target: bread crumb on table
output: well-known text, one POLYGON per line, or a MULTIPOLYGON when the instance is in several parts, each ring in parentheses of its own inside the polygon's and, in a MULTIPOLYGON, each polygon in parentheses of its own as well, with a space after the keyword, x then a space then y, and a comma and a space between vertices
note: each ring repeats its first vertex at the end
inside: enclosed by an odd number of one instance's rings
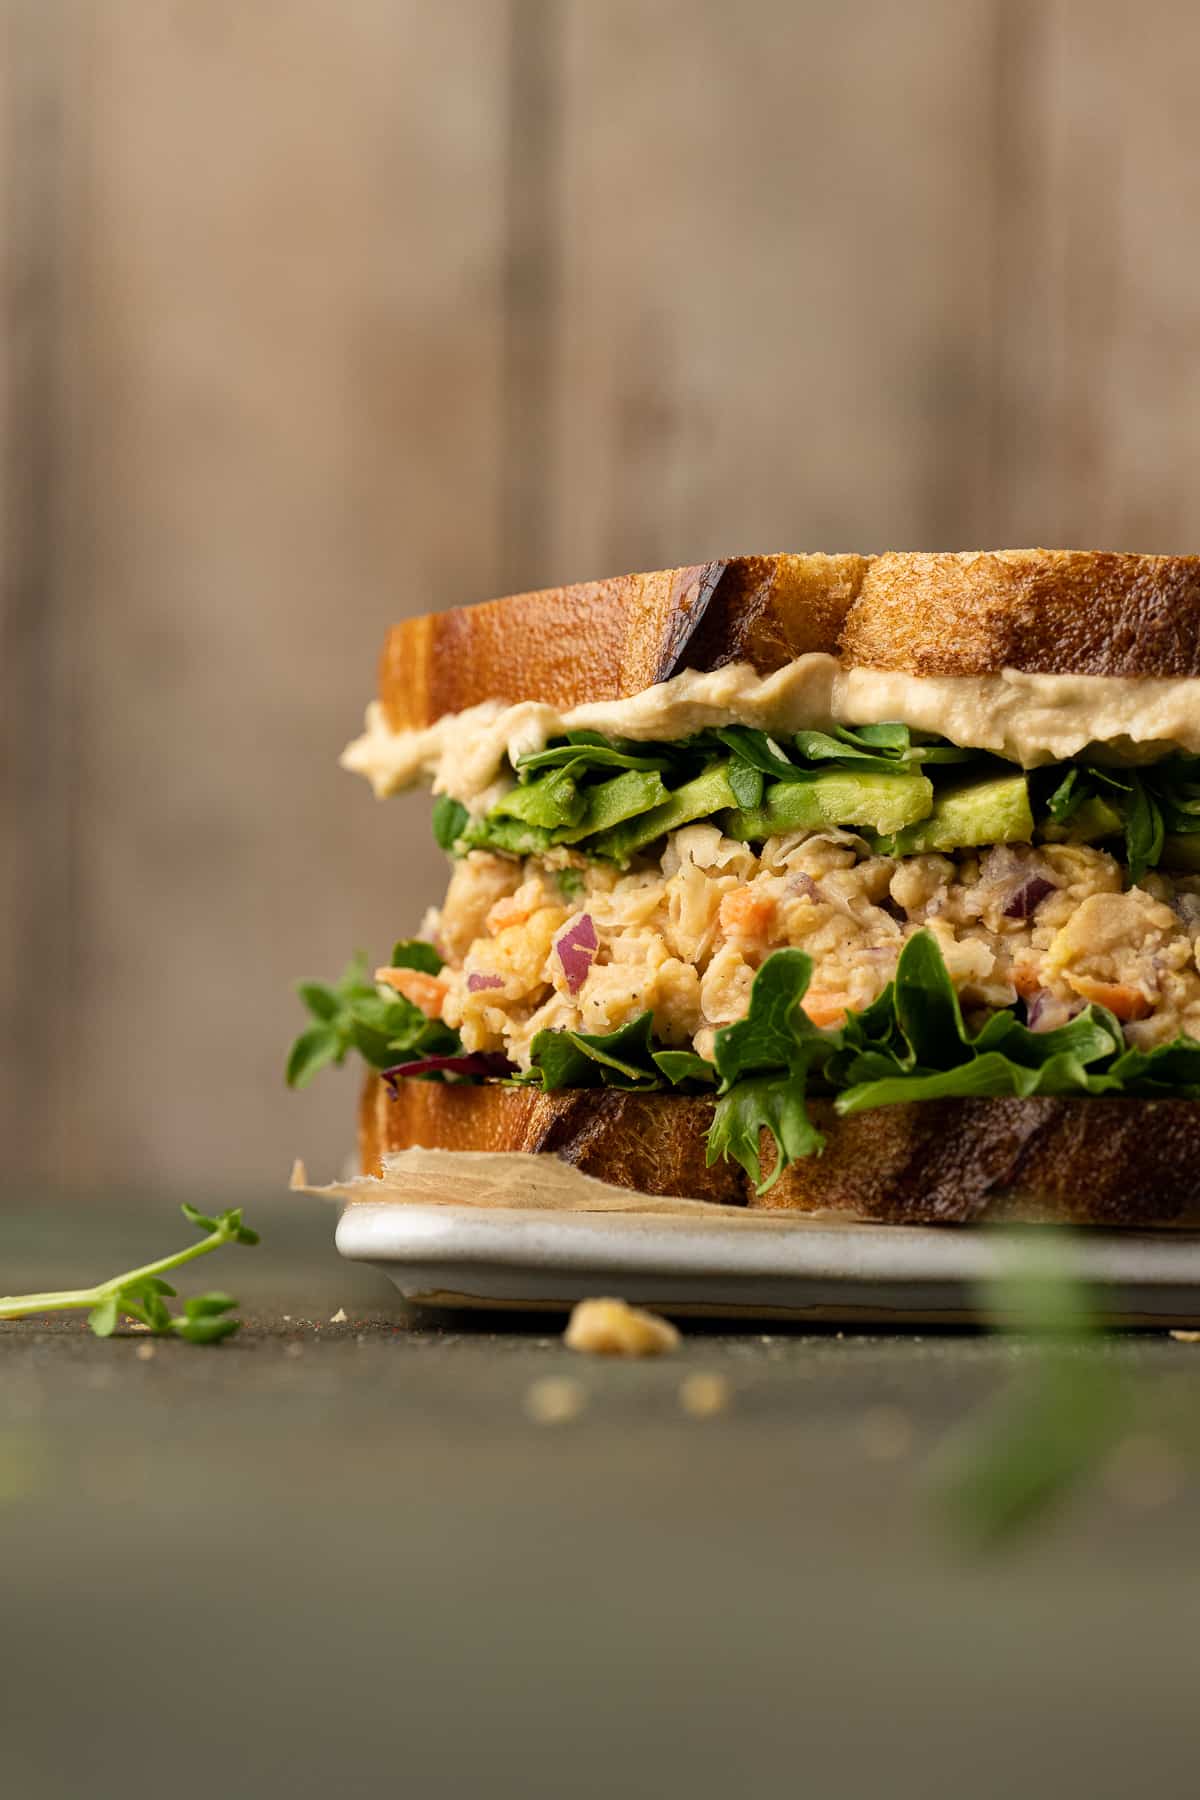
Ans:
POLYGON ((347 1322, 348 1316, 344 1308, 340 1306, 338 1310, 329 1320, 329 1324, 338 1324, 347 1322))
POLYGON ((1188 1329, 1174 1329, 1169 1334, 1172 1340, 1179 1342, 1192 1344, 1200 1342, 1200 1330, 1188 1329))
POLYGON ((586 1405, 586 1392, 581 1383, 569 1377, 547 1376, 534 1381, 526 1392, 524 1405, 527 1414, 536 1424, 551 1425, 567 1423, 579 1415, 586 1405))
POLYGON ((682 1409, 691 1416, 698 1418, 714 1416, 727 1409, 731 1398, 730 1384, 724 1376, 712 1372, 696 1371, 686 1376, 680 1385, 679 1398, 682 1409))
POLYGON ((638 1357, 658 1355, 674 1351, 680 1343, 680 1335, 671 1323, 655 1314, 630 1305, 619 1298, 601 1297, 581 1301, 574 1308, 564 1334, 564 1343, 572 1350, 591 1354, 638 1357))

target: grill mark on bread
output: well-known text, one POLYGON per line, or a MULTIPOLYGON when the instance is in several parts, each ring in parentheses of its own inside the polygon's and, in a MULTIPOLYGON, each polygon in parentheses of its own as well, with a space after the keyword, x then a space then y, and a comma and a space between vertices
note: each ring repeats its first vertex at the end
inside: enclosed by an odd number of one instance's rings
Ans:
POLYGON ((729 565, 723 560, 684 568, 676 573, 663 630, 663 639, 656 663, 651 685, 667 680, 682 667, 693 638, 702 626, 709 608, 726 575, 729 565))
POLYGON ((719 1162, 706 1169, 703 1149, 714 1105, 707 1097, 580 1090, 546 1094, 529 1089, 400 1081, 398 1101, 392 1102, 377 1076, 367 1078, 360 1107, 360 1149, 363 1172, 379 1174, 382 1153, 412 1147, 556 1154, 592 1176, 636 1191, 806 1214, 826 1213, 895 1224, 965 1224, 997 1219, 1150 1228, 1200 1219, 1200 1105, 1186 1100, 1117 1097, 957 1100, 910 1103, 839 1119, 828 1100, 810 1102, 811 1117, 828 1138, 824 1154, 793 1163, 769 1194, 758 1197, 738 1164, 719 1162))

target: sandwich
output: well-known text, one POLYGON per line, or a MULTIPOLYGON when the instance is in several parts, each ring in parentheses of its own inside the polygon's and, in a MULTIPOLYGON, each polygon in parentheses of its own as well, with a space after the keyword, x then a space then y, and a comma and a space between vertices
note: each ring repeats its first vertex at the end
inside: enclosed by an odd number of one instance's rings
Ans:
POLYGON ((342 759, 383 798, 430 782, 433 832, 451 862, 445 897, 383 963, 357 959, 335 985, 303 984, 311 1022, 293 1049, 287 1076, 297 1086, 354 1052, 368 1065, 358 1121, 362 1173, 370 1179, 411 1151, 553 1159, 632 1194, 895 1223, 964 1223, 996 1218, 1135 1226, 1176 1225, 1200 1209, 1200 558, 1032 550, 986 553, 750 556, 532 593, 408 620, 389 633, 365 730, 342 759))

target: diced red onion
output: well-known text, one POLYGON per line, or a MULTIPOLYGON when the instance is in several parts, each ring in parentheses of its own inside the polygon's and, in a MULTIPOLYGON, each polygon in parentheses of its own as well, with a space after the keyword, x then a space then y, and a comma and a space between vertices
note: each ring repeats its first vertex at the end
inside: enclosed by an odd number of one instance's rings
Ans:
POLYGON ((571 994, 576 994, 585 982, 598 947, 598 941, 594 922, 590 914, 584 913, 557 940, 555 948, 571 994))
POLYGON ((501 976, 495 974, 473 973, 468 974, 467 986, 468 992, 476 992, 503 988, 504 982, 501 976))
POLYGON ((1039 989, 1025 998, 1026 1022, 1031 1031, 1043 1032, 1055 1029, 1067 1023, 1083 1009, 1083 1000, 1067 1001, 1057 998, 1045 989, 1039 989))
POLYGON ((786 885, 789 892, 801 894, 815 902, 823 901, 825 896, 817 881, 806 872, 798 871, 790 876, 786 885))
POLYGON ((398 1084, 401 1079, 420 1076, 431 1073, 441 1073, 480 1078, 505 1076, 512 1073, 512 1066, 503 1054, 491 1052, 477 1052, 454 1055, 424 1057, 397 1065, 383 1072, 382 1077, 394 1100, 398 1094, 398 1084))
POLYGON ((980 879, 987 882, 999 882, 1021 878, 1025 867, 1025 857, 1013 846, 1005 844, 996 844, 987 849, 980 861, 980 879))
POLYGON ((1023 880, 1013 893, 1004 909, 1004 917, 1015 919, 1029 919, 1043 899, 1055 889, 1055 884, 1039 875, 1032 875, 1023 880))

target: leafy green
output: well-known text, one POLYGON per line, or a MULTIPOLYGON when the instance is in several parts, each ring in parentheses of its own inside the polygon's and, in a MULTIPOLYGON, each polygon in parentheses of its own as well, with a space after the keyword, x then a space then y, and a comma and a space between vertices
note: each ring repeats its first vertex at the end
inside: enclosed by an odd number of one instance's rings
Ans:
POLYGON ((762 804, 765 782, 765 777, 762 770, 736 757, 729 766, 728 775, 729 784, 739 809, 750 811, 758 808, 762 804))
MULTIPOLYGON (((305 1087, 325 1066, 341 1064, 350 1050, 356 1050, 372 1066, 383 1070, 401 1061, 427 1055, 451 1054, 461 1048, 457 1034, 439 1020, 428 1018, 415 1003, 398 993, 381 990, 369 977, 366 957, 359 953, 333 987, 311 982, 300 983, 297 992, 315 1021, 293 1044, 285 1070, 288 1086, 305 1087)), ((433 946, 417 940, 403 940, 394 948, 392 966, 413 968, 433 975, 441 969, 443 960, 433 946)))
MULTIPOLYGON (((1162 858, 1169 818, 1190 818, 1184 807, 1177 811, 1172 796, 1185 792, 1191 781, 1171 765, 1196 763, 1196 758, 1168 758, 1164 763, 1137 770, 1082 763, 1069 766, 1063 775, 1061 764, 1052 771, 1038 771, 1036 786, 1040 789, 1046 818, 1056 827, 1075 827, 1074 834, 1089 840, 1096 835, 1123 834, 1129 884, 1137 884, 1148 869, 1157 866, 1162 858), (1048 781, 1060 775, 1051 789, 1048 781)), ((1200 812, 1191 823, 1184 824, 1183 830, 1200 829, 1200 812)))
POLYGON ((439 974, 444 966, 444 960, 433 944, 421 939, 404 939, 397 942, 392 951, 391 968, 410 968, 435 976, 439 974))
POLYGON ((93 1287, 0 1298, 0 1321, 55 1311, 87 1310, 92 1333, 103 1338, 113 1335, 122 1316, 135 1320, 157 1336, 174 1335, 195 1344, 214 1343, 238 1331, 241 1322, 227 1316, 238 1304, 231 1295, 215 1291, 188 1298, 181 1314, 172 1314, 165 1301, 176 1296, 176 1290, 162 1278, 165 1273, 229 1244, 255 1245, 259 1235, 244 1223, 241 1209, 230 1209, 212 1218, 185 1204, 181 1209, 189 1222, 204 1234, 202 1241, 159 1261, 112 1278, 93 1287))
POLYGON ((812 780, 817 771, 794 763, 788 759, 764 732, 749 727, 731 726, 719 729, 713 734, 725 748, 731 751, 738 762, 778 781, 802 782, 812 780))
POLYGON ((1157 866, 1162 854, 1165 832, 1162 812, 1147 785, 1136 772, 1130 771, 1128 784, 1129 796, 1124 809, 1126 859, 1130 884, 1138 883, 1148 868, 1157 866))
POLYGON ((820 1032, 800 1005, 812 975, 812 959, 802 951, 787 948, 769 957, 754 978, 747 1017, 717 1032, 713 1058, 720 1081, 719 1098, 709 1136, 707 1162, 731 1156, 745 1168, 761 1192, 768 1190, 791 1160, 820 1151, 824 1141, 806 1115, 805 1096, 810 1073, 819 1072, 842 1044, 841 1032, 820 1032), (759 1155, 762 1130, 769 1132, 776 1146, 774 1169, 764 1181, 759 1155))
POLYGON ((732 1157, 747 1171, 760 1193, 768 1191, 791 1161, 819 1152, 825 1142, 808 1117, 805 1101, 805 1069, 796 1066, 785 1077, 759 1076, 743 1081, 718 1099, 708 1137, 707 1163, 732 1157), (762 1131, 769 1132, 777 1151, 770 1175, 763 1178, 760 1157, 762 1131))
POLYGON ((891 722, 852 728, 836 725, 831 733, 815 730, 801 730, 793 739, 796 750, 807 761, 866 762, 880 768, 894 768, 915 763, 958 763, 984 759, 979 751, 960 747, 913 731, 903 724, 891 722))
POLYGON ((1177 755, 1146 768, 1142 773, 1162 814, 1166 831, 1178 835, 1200 831, 1200 757, 1177 755))
POLYGON ((841 1028, 822 1031, 811 1024, 801 1005, 811 974, 809 959, 796 950, 779 951, 765 961, 754 980, 747 1018, 717 1033, 715 1064, 722 1083, 709 1154, 733 1156, 765 1190, 794 1156, 820 1149, 820 1134, 800 1128, 798 1112, 809 1089, 834 1095, 838 1114, 847 1115, 882 1106, 945 1098, 1119 1093, 1200 1098, 1200 1044, 1184 1037, 1147 1051, 1127 1049, 1119 1022, 1102 1007, 1090 1006, 1056 1031, 1035 1033, 1011 1010, 994 1013, 977 1033, 969 1030, 935 938, 924 931, 907 940, 893 981, 868 1010, 849 1014, 841 1028), (762 1184, 757 1131, 770 1131, 778 1152, 769 1182, 762 1184))
POLYGON ((531 1046, 532 1066, 529 1072, 514 1079, 519 1083, 539 1086, 547 1092, 570 1087, 606 1086, 635 1091, 694 1083, 710 1086, 717 1080, 714 1066, 691 1050, 655 1050, 652 1043, 653 1015, 647 1010, 608 1035, 546 1030, 536 1035, 531 1046))
POLYGON ((465 806, 448 796, 442 795, 435 799, 432 816, 432 828, 435 839, 441 848, 448 853, 453 851, 457 842, 468 824, 469 816, 465 806))
POLYGON ((767 958, 754 979, 746 1017, 716 1032, 714 1060, 724 1091, 744 1075, 788 1066, 796 1046, 820 1035, 800 1007, 812 977, 812 959, 799 949, 782 949, 767 958))
POLYGON ((780 830, 841 826, 875 831, 879 853, 900 855, 1043 837, 1091 843, 1123 836, 1130 881, 1178 853, 1179 838, 1200 831, 1200 758, 1176 755, 1135 771, 1081 760, 1029 772, 1031 811, 1012 805, 993 839, 978 835, 989 827, 976 808, 964 816, 963 803, 1013 769, 1012 763, 891 721, 872 725, 800 730, 784 745, 754 727, 733 725, 709 729, 670 743, 607 739, 595 732, 578 731, 516 761, 516 784, 484 817, 471 820, 460 805, 443 797, 435 805, 434 834, 447 850, 482 848, 517 857, 543 856, 556 844, 571 844, 591 858, 625 863, 659 836, 699 817, 714 817, 727 833, 755 842, 780 830), (821 805, 807 805, 797 789, 850 774, 931 779, 932 785, 910 789, 901 825, 877 821, 858 790, 834 781, 821 805))
POLYGON ((568 734, 562 743, 519 758, 515 766, 520 779, 542 769, 569 766, 592 769, 618 770, 661 771, 671 766, 675 758, 673 747, 641 746, 620 740, 608 740, 596 733, 582 731, 568 734))
POLYGON ((648 1010, 613 1032, 599 1035, 560 1030, 545 1030, 535 1035, 531 1047, 532 1071, 522 1079, 539 1085, 546 1091, 577 1087, 608 1086, 632 1090, 652 1088, 662 1085, 650 1052, 653 1016, 648 1010))
POLYGON ((693 1051, 679 1050, 666 1050, 653 1052, 653 1062, 661 1074, 674 1086, 690 1081, 711 1085, 717 1080, 715 1066, 693 1051))

